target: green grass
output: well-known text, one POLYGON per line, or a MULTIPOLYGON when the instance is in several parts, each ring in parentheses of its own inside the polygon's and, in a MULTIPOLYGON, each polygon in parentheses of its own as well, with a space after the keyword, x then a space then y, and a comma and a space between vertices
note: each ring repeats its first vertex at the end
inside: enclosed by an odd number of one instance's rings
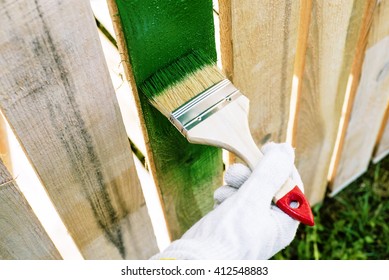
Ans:
POLYGON ((273 257, 273 259, 339 259, 366 260, 389 259, 389 156, 379 163, 371 165, 366 173, 333 198, 326 197, 322 203, 314 206, 313 210, 316 225, 312 227, 300 225, 294 241, 285 249, 273 257))

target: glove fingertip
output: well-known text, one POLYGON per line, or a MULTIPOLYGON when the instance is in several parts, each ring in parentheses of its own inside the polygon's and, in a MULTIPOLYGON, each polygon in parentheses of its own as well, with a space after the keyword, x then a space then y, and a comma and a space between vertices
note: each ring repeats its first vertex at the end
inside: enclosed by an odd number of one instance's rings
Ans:
POLYGON ((286 152, 282 149, 277 148, 267 153, 260 162, 253 172, 255 175, 255 177, 269 180, 275 185, 280 185, 277 187, 280 187, 292 173, 292 170, 294 166, 293 161, 294 163, 294 157, 291 157, 290 153, 286 152))
POLYGON ((228 198, 234 194, 237 190, 236 188, 233 188, 227 185, 226 185, 218 188, 214 193, 214 199, 217 205, 221 204, 222 203, 228 198))
POLYGON ((224 176, 225 183, 230 186, 235 188, 239 188, 250 176, 251 174, 251 170, 246 166, 242 164, 238 163, 230 166, 227 170, 224 176))
POLYGON ((268 154, 270 152, 278 151, 282 152, 286 154, 294 161, 295 156, 294 149, 291 145, 291 144, 286 142, 284 143, 279 143, 269 142, 262 147, 261 150, 264 155, 268 154))
POLYGON ((264 155, 265 154, 271 150, 277 147, 277 144, 274 142, 269 142, 265 144, 261 147, 261 151, 264 155))

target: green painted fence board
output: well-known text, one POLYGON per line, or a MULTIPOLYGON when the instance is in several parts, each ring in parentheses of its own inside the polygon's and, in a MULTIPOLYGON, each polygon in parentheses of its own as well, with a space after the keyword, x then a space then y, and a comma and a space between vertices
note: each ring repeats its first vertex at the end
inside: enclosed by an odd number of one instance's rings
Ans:
POLYGON ((166 66, 173 61, 192 50, 201 50, 205 52, 216 61, 216 56, 213 21, 212 1, 207 0, 195 1, 188 0, 178 1, 173 0, 165 1, 148 0, 144 1, 136 0, 128 1, 119 0, 109 2, 112 18, 115 23, 117 36, 127 67, 128 78, 132 84, 144 123, 144 131, 148 149, 149 163, 157 186, 160 192, 170 233, 173 239, 179 237, 195 222, 212 209, 213 201, 212 195, 214 188, 222 184, 222 164, 221 149, 199 145, 189 144, 164 116, 149 105, 148 100, 136 89, 142 82, 156 71, 166 66))

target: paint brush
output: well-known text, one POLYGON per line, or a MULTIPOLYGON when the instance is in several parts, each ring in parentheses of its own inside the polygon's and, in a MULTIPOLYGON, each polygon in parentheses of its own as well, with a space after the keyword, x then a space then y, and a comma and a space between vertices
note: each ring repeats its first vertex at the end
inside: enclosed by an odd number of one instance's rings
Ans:
MULTIPOLYGON (((249 101, 223 74, 211 58, 198 51, 193 51, 155 73, 141 84, 140 89, 154 107, 167 117, 189 142, 199 144, 209 145, 223 148, 235 154, 245 162, 252 171, 263 156, 252 138, 249 127, 248 120, 249 101)), ((309 203, 294 181, 290 177, 273 198, 273 202, 288 215, 305 224, 313 226, 314 220, 309 203)))

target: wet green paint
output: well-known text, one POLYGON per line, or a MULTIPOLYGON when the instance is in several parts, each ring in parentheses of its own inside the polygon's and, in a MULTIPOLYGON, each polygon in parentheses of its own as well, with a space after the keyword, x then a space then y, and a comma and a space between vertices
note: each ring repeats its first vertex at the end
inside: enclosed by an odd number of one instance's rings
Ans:
POLYGON ((164 90, 168 87, 180 81, 184 81, 187 77, 193 75, 195 71, 207 65, 214 65, 215 63, 214 59, 208 56, 204 52, 200 51, 192 51, 192 52, 177 60, 168 65, 168 66, 157 71, 151 76, 144 81, 140 86, 142 93, 147 96, 150 100, 157 96, 161 94, 165 94, 164 90))
MULTIPOLYGON (((215 62, 216 60, 212 4, 212 0, 116 0, 124 34, 134 75, 138 88, 149 77, 181 57, 193 51, 202 51, 215 62)), ((166 118, 149 104, 147 98, 140 92, 139 97, 148 134, 157 174, 156 174, 166 211, 167 220, 173 239, 180 237, 188 228, 205 214, 213 208, 213 190, 222 183, 222 161, 221 150, 213 147, 189 144, 186 140, 170 123, 166 118)), ((175 77, 170 81, 174 83, 175 77)))
POLYGON ((210 0, 116 0, 117 4, 132 65, 135 78, 138 85, 146 79, 160 69, 167 66, 175 60, 193 50, 202 50, 216 61, 216 50, 215 46, 212 3, 210 0))

